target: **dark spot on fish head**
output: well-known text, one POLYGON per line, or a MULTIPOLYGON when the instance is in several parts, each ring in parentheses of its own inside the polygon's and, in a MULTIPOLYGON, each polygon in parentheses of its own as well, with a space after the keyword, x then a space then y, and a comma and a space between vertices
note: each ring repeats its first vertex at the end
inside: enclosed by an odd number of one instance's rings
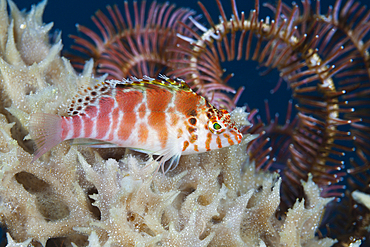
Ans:
POLYGON ((196 118, 193 117, 188 120, 191 125, 196 125, 197 121, 196 118))
POLYGON ((89 95, 88 97, 87 95, 85 98, 86 101, 89 101, 90 99, 89 95))
POLYGON ((81 103, 82 101, 82 99, 78 99, 78 102, 81 103))

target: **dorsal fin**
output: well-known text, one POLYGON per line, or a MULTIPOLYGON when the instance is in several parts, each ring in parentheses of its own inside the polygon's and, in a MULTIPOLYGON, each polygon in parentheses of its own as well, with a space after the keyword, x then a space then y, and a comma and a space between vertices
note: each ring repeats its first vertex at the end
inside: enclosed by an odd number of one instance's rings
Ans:
POLYGON ((83 113, 86 107, 91 104, 94 103, 95 100, 102 95, 108 93, 112 87, 112 83, 108 82, 103 82, 99 83, 94 86, 85 86, 81 87, 77 93, 72 99, 71 103, 68 109, 68 115, 72 116, 75 115, 83 113))
POLYGON ((173 80, 163 75, 159 75, 159 79, 155 79, 147 76, 143 76, 142 80, 134 77, 131 77, 131 79, 127 79, 117 83, 117 86, 138 88, 139 89, 144 90, 152 85, 162 87, 172 91, 173 90, 177 91, 180 90, 190 92, 192 92, 191 88, 184 81, 180 79, 173 80))

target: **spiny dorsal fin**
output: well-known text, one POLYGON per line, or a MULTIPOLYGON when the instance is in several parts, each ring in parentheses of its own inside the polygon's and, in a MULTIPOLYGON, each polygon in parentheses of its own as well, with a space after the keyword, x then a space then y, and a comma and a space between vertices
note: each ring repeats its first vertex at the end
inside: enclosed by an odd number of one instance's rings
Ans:
POLYGON ((174 80, 167 77, 163 75, 159 75, 159 79, 155 79, 147 76, 143 76, 142 80, 134 77, 131 77, 131 79, 126 79, 121 82, 117 82, 117 86, 137 88, 143 90, 153 85, 163 87, 169 90, 180 90, 190 92, 192 92, 191 88, 182 80, 178 78, 174 80))

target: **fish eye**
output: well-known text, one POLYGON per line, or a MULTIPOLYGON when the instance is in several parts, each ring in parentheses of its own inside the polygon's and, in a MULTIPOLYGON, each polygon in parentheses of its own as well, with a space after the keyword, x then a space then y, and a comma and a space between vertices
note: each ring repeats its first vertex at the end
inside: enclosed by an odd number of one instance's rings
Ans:
POLYGON ((221 129, 221 125, 219 123, 215 122, 214 124, 213 122, 213 127, 216 131, 217 130, 221 129))
POLYGON ((225 131, 226 129, 226 127, 221 123, 214 120, 210 120, 208 126, 209 130, 213 133, 215 134, 219 134, 225 131))

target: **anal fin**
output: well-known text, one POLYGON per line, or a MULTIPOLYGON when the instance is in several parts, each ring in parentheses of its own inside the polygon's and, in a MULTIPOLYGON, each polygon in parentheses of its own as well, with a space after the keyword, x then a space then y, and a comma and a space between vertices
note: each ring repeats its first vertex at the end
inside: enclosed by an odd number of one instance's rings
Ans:
POLYGON ((71 144, 72 145, 82 145, 94 148, 113 148, 120 147, 116 144, 112 143, 98 140, 94 139, 84 138, 77 138, 76 140, 75 138, 71 144))

